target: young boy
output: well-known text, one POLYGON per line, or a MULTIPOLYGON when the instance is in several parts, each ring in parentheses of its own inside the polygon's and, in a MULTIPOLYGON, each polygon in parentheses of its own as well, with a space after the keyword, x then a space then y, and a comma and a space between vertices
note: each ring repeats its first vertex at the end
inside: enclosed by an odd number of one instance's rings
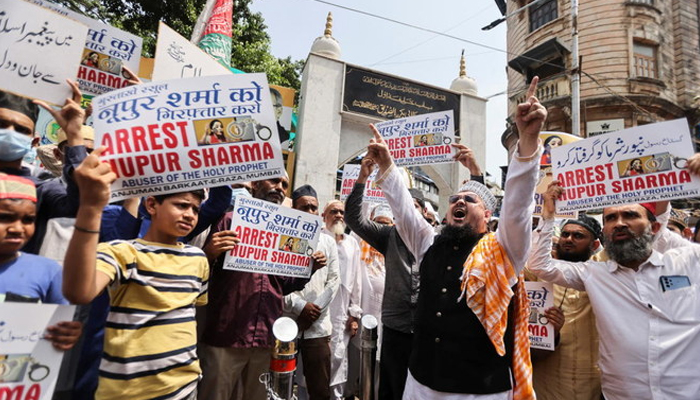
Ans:
MULTIPOLYGON (((0 174, 0 301, 63 304, 68 303, 61 293, 61 266, 53 260, 19 251, 32 237, 35 229, 36 211, 36 191, 33 181, 13 175, 0 174)), ((81 333, 81 323, 77 321, 64 321, 48 328, 45 336, 58 350, 68 350, 76 343, 81 333)))
POLYGON ((206 305, 209 270, 206 257, 200 249, 179 243, 178 238, 187 235, 197 224, 199 208, 204 195, 202 190, 148 197, 146 201, 146 208, 153 221, 143 239, 119 240, 98 244, 101 214, 110 197, 109 185, 116 177, 108 165, 99 161, 102 148, 89 155, 73 175, 80 188, 80 205, 75 224, 75 231, 68 248, 64 264, 63 291, 67 299, 79 304, 87 304, 108 286, 111 299, 111 308, 106 325, 104 350, 96 399, 194 399, 201 372, 196 351, 195 306, 206 305))

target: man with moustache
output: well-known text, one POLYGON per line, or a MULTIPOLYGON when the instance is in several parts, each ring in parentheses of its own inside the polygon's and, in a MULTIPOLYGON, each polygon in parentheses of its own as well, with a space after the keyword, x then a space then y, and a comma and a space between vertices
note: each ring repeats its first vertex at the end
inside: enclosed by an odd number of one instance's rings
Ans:
POLYGON ((536 76, 532 81, 524 103, 518 105, 516 113, 519 141, 509 168, 500 221, 502 226, 494 233, 487 233, 487 224, 496 205, 496 199, 484 185, 470 180, 455 194, 450 196, 445 225, 440 234, 413 208, 411 198, 391 157, 388 147, 377 130, 372 126, 374 137, 369 143, 367 157, 379 166, 377 182, 381 187, 394 215, 398 232, 419 265, 421 287, 418 299, 413 346, 403 400, 449 399, 454 400, 476 400, 533 399, 527 320, 529 313, 522 271, 528 256, 530 244, 532 204, 541 148, 538 137, 547 115, 546 110, 534 96, 538 80, 536 76))
MULTIPOLYGON (((274 340, 272 333, 272 324, 283 314, 283 296, 301 289, 310 280, 248 272, 224 270, 223 266, 226 253, 234 248, 240 241, 235 231, 231 230, 232 212, 227 212, 212 231, 212 235, 204 249, 210 263, 212 273, 209 289, 209 302, 207 306, 207 317, 198 347, 203 376, 199 387, 198 400, 230 400, 236 384, 242 385, 243 398, 247 400, 265 400, 267 396, 264 385, 259 381, 260 375, 268 371, 274 340)), ((255 198, 278 204, 283 202, 289 183, 289 179, 285 176, 252 182, 252 193, 255 198)), ((312 255, 314 271, 326 263, 326 256, 318 250, 312 255)))
POLYGON ((700 399, 700 371, 697 367, 697 356, 700 352, 700 270, 700 246, 679 247, 660 253, 653 249, 653 240, 660 227, 649 205, 633 204, 605 208, 603 214, 603 241, 609 260, 604 262, 586 261, 573 262, 551 259, 550 252, 554 207, 554 201, 545 201, 540 240, 535 248, 536 256, 528 267, 540 278, 564 286, 587 292, 596 317, 596 325, 600 338, 599 362, 603 394, 607 400, 664 398, 675 399, 700 399))
MULTIPOLYGON (((329 306, 340 285, 338 261, 338 253, 335 241, 330 236, 323 234, 319 237, 318 249, 327 255, 328 266, 314 273, 309 281, 302 290, 284 296, 284 315, 296 320, 299 330, 298 344, 303 365, 304 376, 309 400, 330 400, 330 386, 331 354, 330 339, 332 328, 329 306)), ((311 185, 303 185, 295 190, 292 195, 293 208, 302 211, 317 215, 319 207, 316 190, 311 185)))
MULTIPOLYGON (((533 361, 533 383, 538 400, 598 400, 601 396, 600 371, 597 366, 598 356, 598 333, 595 327, 595 319, 587 292, 554 285, 554 304, 560 308, 564 315, 565 322, 559 333, 559 340, 554 352, 542 351, 547 355, 533 361)), ((572 262, 588 261, 600 246, 601 227, 597 220, 580 213, 577 219, 569 219, 563 224, 558 242, 553 253, 554 258, 572 262)), ((552 185, 543 196, 552 196, 552 185)))

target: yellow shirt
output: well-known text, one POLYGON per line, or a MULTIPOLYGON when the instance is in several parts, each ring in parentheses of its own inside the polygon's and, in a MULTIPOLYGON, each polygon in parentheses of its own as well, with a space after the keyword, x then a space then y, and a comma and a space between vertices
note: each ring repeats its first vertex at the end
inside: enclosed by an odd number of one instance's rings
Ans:
POLYGON ((111 299, 111 309, 106 323, 104 350, 96 399, 115 399, 178 398, 193 391, 197 384, 201 373, 196 353, 196 335, 195 306, 206 305, 209 270, 207 258, 199 248, 181 244, 174 246, 137 240, 128 241, 118 240, 98 245, 97 270, 108 275, 111 280, 109 291, 111 299))

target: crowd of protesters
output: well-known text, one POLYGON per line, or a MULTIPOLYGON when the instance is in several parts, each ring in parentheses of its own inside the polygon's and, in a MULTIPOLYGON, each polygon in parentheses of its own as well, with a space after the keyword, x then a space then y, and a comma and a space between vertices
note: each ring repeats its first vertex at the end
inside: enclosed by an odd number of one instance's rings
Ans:
MULTIPOLYGON (((353 398, 357 393, 360 318, 372 314, 380 321, 376 382, 378 399, 450 399, 700 399, 700 371, 694 357, 700 353, 700 223, 665 202, 606 207, 598 220, 582 212, 578 218, 557 222, 552 215, 562 189, 556 181, 548 188, 540 221, 533 226, 533 202, 543 150, 539 135, 548 113, 535 97, 536 77, 514 116, 520 138, 508 170, 497 228, 492 223, 498 201, 484 184, 473 152, 465 145, 455 144, 455 162, 470 170, 473 177, 452 195, 438 225, 419 191, 409 190, 381 135, 370 125, 371 139, 356 183, 347 201, 334 200, 321 206, 315 188, 298 181, 293 192, 286 176, 223 187, 136 198, 109 205, 110 185, 117 176, 100 158, 104 149, 94 147, 94 132, 84 124, 87 112, 80 107, 81 92, 72 82, 73 95, 60 110, 5 92, 0 93, 0 290, 3 300, 81 305, 74 320, 60 322, 47 328, 44 337, 65 355, 54 399, 147 399, 262 400, 269 396, 260 376, 268 371, 273 343, 272 324, 284 315, 298 322, 299 367, 297 396, 314 400, 353 398), (223 259, 241 240, 232 226, 232 197, 248 196, 323 217, 324 227, 318 247, 311 257, 313 274, 308 279, 226 270, 223 259), (555 283, 555 305, 544 314, 556 329, 556 348, 550 352, 529 351, 526 279, 555 283), (22 161, 33 149, 39 106, 49 111, 61 128, 58 145, 38 150, 46 169, 22 161), (361 195, 374 168, 387 203, 369 207, 361 195)), ((688 160, 687 169, 700 176, 700 156, 688 160)))

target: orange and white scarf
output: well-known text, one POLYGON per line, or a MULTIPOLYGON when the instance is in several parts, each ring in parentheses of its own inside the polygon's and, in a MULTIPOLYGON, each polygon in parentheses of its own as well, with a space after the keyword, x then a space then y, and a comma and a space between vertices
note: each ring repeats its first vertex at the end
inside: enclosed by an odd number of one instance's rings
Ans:
POLYGON ((508 305, 515 294, 514 314, 514 342, 511 368, 514 376, 513 400, 532 400, 536 399, 532 383, 532 369, 527 319, 529 314, 529 303, 524 285, 524 276, 522 272, 517 277, 505 250, 496 239, 495 232, 483 236, 465 262, 461 281, 462 294, 458 301, 466 296, 467 304, 480 321, 499 355, 503 356, 505 352, 504 334, 508 323, 508 305), (517 278, 517 294, 513 293, 512 286, 517 278))

